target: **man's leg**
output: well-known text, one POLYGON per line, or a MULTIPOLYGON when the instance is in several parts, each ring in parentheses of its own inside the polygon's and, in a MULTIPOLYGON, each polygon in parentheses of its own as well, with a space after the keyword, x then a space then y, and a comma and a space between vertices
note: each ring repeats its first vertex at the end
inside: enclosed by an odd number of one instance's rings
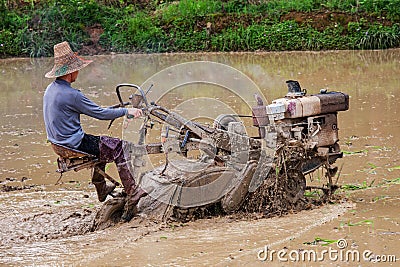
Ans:
POLYGON ((116 185, 114 184, 107 184, 102 174, 98 172, 98 169, 103 171, 104 173, 106 164, 105 162, 102 162, 98 164, 93 168, 92 177, 92 182, 95 186, 99 201, 104 202, 109 194, 115 189, 116 185))
POLYGON ((128 221, 133 217, 136 212, 136 206, 141 197, 145 196, 147 194, 144 190, 137 186, 133 176, 134 171, 131 165, 131 157, 128 153, 124 153, 124 147, 125 141, 115 138, 104 136, 100 136, 100 159, 108 162, 113 161, 116 163, 119 175, 122 183, 127 194, 127 200, 124 209, 124 213, 122 217, 123 220, 128 221))
MULTIPOLYGON (((101 162, 95 166, 92 171, 92 182, 95 186, 99 201, 104 202, 109 194, 114 190, 116 186, 114 184, 108 185, 105 180, 103 175, 98 172, 99 170, 105 171, 106 162, 101 162)), ((99 146, 100 138, 99 136, 89 135, 91 134, 85 134, 78 149, 78 150, 86 152, 90 154, 94 155, 99 158, 100 154, 99 146)))

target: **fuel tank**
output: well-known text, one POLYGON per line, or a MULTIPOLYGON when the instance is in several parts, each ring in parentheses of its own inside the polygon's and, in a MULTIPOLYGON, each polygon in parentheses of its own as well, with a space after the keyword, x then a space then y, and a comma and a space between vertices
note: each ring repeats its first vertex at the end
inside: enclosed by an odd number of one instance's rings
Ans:
MULTIPOLYGON (((273 101, 271 105, 268 105, 275 107, 276 105, 280 105, 284 106, 284 118, 298 118, 311 116, 323 114, 332 113, 339 111, 344 111, 349 109, 349 97, 347 94, 340 92, 328 92, 325 89, 321 90, 319 94, 314 95, 306 96, 306 90, 301 90, 300 84, 296 81, 290 80, 286 82, 288 87, 288 91, 287 95, 283 98, 278 99, 273 101)), ((267 110, 269 109, 267 106, 267 110)))

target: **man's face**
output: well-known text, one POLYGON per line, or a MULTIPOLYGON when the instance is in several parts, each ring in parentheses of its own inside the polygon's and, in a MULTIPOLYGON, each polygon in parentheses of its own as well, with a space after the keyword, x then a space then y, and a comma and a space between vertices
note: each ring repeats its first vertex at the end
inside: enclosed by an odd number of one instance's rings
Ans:
POLYGON ((79 71, 74 71, 76 72, 71 73, 71 83, 75 82, 78 76, 79 71))

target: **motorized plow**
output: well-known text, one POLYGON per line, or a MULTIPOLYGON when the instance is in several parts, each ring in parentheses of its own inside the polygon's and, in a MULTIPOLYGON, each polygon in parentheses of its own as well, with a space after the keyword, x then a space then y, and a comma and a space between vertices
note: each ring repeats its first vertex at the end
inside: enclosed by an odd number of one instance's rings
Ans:
MULTIPOLYGON (((121 84, 116 87, 120 103, 116 107, 129 105, 142 109, 144 113, 144 121, 139 131, 139 139, 135 142, 126 142, 125 152, 127 160, 131 160, 133 173, 138 184, 149 194, 138 203, 138 213, 164 220, 172 219, 182 221, 217 214, 227 214, 235 212, 259 212, 268 215, 280 214, 293 210, 301 210, 310 205, 310 193, 321 201, 327 201, 337 189, 338 167, 334 166, 335 161, 343 156, 339 144, 337 113, 349 109, 349 96, 345 93, 322 90, 318 94, 309 95, 302 89, 297 81, 287 81, 288 91, 287 95, 268 104, 263 103, 262 98, 255 94, 257 104, 247 116, 252 118, 252 125, 245 125, 237 114, 222 114, 215 118, 213 125, 207 125, 191 120, 147 99, 146 92, 135 84, 121 84), (147 132, 155 124, 162 124, 160 143, 146 143, 147 132), (147 171, 142 171, 148 157, 154 154, 164 154, 164 163, 147 171), (123 86, 133 90, 128 101, 124 102, 119 91, 123 86), (257 135, 249 136, 247 127, 256 127, 257 135), (318 178, 312 174, 318 170, 318 178), (197 153, 195 158, 187 156, 197 153)), ((93 229, 101 229, 112 223, 119 221, 124 204, 124 194, 119 194, 105 203, 97 215, 93 229)), ((81 163, 74 166, 68 158, 60 156, 59 167, 61 172, 79 167, 81 163)), ((85 167, 96 167, 96 158, 85 162, 85 167)))

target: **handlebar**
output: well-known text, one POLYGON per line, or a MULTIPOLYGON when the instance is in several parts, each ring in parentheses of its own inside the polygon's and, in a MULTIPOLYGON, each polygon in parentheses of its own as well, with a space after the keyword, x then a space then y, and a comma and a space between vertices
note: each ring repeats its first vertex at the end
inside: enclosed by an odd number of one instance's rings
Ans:
POLYGON ((140 86, 133 84, 125 83, 121 83, 123 84, 118 84, 116 88, 116 92, 120 103, 122 105, 124 104, 123 100, 121 96, 120 89, 122 87, 130 87, 134 88, 139 91, 140 95, 141 95, 145 105, 146 105, 147 108, 149 106, 148 103, 146 96, 146 95, 143 90, 142 90, 140 86))
POLYGON ((129 102, 122 102, 122 105, 121 103, 110 106, 108 107, 111 108, 115 108, 124 107, 130 104, 129 102))
MULTIPOLYGON (((146 95, 151 88, 152 86, 150 87, 146 93, 141 89, 141 87, 135 84, 123 83, 116 85, 116 91, 119 102, 119 103, 109 107, 110 108, 115 108, 124 107, 128 105, 133 104, 134 99, 134 95, 131 95, 130 98, 131 102, 124 102, 122 98, 120 88, 123 87, 128 87, 135 88, 140 94, 140 96, 136 95, 137 97, 141 97, 141 99, 138 99, 138 105, 143 101, 147 109, 149 106, 148 102, 146 96, 146 95)), ((109 129, 114 121, 115 120, 111 120, 108 126, 108 130, 109 129)), ((133 118, 132 114, 127 116, 129 119, 133 118)))

